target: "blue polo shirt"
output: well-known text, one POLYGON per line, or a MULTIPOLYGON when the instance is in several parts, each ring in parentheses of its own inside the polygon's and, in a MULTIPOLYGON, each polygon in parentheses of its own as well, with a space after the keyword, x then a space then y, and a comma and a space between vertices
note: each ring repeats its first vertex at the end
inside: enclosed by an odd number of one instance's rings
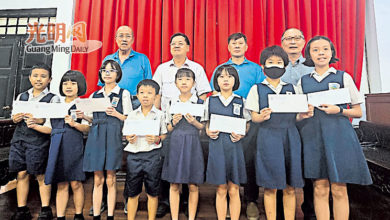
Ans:
MULTIPOLYGON (((129 91, 131 95, 136 95, 136 87, 138 83, 144 79, 152 79, 152 74, 150 62, 146 55, 137 52, 132 49, 127 59, 126 58, 122 64, 118 56, 119 50, 115 53, 109 55, 104 58, 103 62, 110 59, 114 60, 120 64, 122 71, 122 77, 119 83, 118 82, 119 87, 125 89, 129 91)), ((103 86, 104 84, 99 81, 98 85, 103 86)))
POLYGON ((244 61, 240 65, 234 64, 230 58, 227 62, 220 65, 215 69, 212 77, 210 83, 212 90, 215 90, 213 84, 213 83, 215 72, 221 65, 228 64, 234 66, 237 70, 239 77, 240 81, 240 85, 238 89, 239 90, 234 91, 234 93, 245 98, 246 98, 249 92, 253 85, 260 83, 265 79, 262 68, 257 64, 244 58, 244 61))

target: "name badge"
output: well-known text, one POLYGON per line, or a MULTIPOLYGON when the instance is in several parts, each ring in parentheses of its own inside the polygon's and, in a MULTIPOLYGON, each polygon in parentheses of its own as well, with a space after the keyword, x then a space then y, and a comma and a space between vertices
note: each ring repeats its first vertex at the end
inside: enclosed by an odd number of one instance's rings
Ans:
POLYGON ((233 103, 233 114, 236 115, 240 115, 240 111, 242 106, 241 104, 233 103))
POLYGON ((329 83, 328 86, 329 86, 329 90, 333 90, 338 89, 340 88, 340 84, 338 83, 329 83))
POLYGON ((112 107, 116 108, 119 102, 119 97, 113 97, 113 98, 111 103, 112 107))

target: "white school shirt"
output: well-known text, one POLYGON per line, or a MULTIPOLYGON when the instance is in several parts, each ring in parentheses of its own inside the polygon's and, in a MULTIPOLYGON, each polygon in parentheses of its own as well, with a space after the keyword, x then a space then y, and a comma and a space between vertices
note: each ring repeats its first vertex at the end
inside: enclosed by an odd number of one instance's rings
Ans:
MULTIPOLYGON (((250 91, 247 97, 246 104, 246 109, 250 110, 251 111, 258 112, 260 111, 259 102, 258 87, 259 86, 255 85, 250 89, 250 91)), ((262 84, 267 85, 271 90, 275 92, 275 94, 280 94, 281 91, 284 85, 286 85, 289 83, 284 82, 281 80, 276 88, 272 85, 266 80, 263 80, 262 84)), ((294 85, 293 87, 296 94, 300 94, 298 90, 294 85)))
MULTIPOLYGON (((142 106, 140 106, 140 107, 133 111, 129 113, 127 119, 132 120, 160 120, 160 135, 168 133, 167 132, 167 130, 165 120, 164 113, 153 106, 150 112, 145 116, 142 112, 142 106)), ((129 144, 125 147, 128 147, 128 151, 132 153, 144 152, 148 152, 161 147, 162 146, 161 141, 159 144, 151 143, 153 144, 148 144, 145 137, 143 136, 137 136, 136 142, 134 144, 128 143, 129 144)))
MULTIPOLYGON (((226 99, 222 96, 220 92, 211 96, 217 96, 221 101, 225 107, 229 105, 232 101, 234 97, 241 97, 238 95, 234 94, 234 93, 226 99)), ((205 104, 205 112, 204 117, 201 118, 201 121, 209 121, 209 108, 208 110, 209 102, 209 98, 207 98, 204 104, 205 104)), ((251 116, 250 112, 246 109, 246 101, 247 100, 243 99, 244 102, 243 117, 246 121, 250 121, 251 120, 251 116)))
MULTIPOLYGON (((172 119, 172 115, 170 113, 170 105, 175 102, 190 103, 197 104, 198 98, 196 94, 192 94, 192 95, 189 100, 188 100, 185 102, 181 101, 178 95, 177 97, 171 99, 170 102, 171 104, 170 104, 168 103, 167 107, 165 112, 166 124, 170 124, 172 119)), ((186 120, 183 116, 183 119, 186 120)))
MULTIPOLYGON (((132 112, 132 106, 130 92, 127 90, 125 88, 122 94, 122 103, 123 115, 128 115, 131 110, 132 112)), ((103 93, 104 98, 109 98, 109 96, 113 93, 118 95, 120 91, 120 87, 117 85, 111 90, 112 91, 108 94, 107 95, 104 89, 106 88, 104 87, 97 92, 97 94, 103 93)), ((93 93, 88 97, 91 98, 92 98, 94 93, 93 93)), ((92 116, 92 113, 87 113, 88 116, 92 116)))
POLYGON ((161 110, 165 111, 170 99, 177 97, 180 93, 179 89, 176 87, 175 80, 175 76, 177 72, 180 68, 188 68, 192 70, 195 74, 195 79, 196 85, 192 88, 191 93, 199 96, 205 93, 211 92, 211 88, 208 79, 204 70, 201 65, 186 58, 184 64, 179 68, 174 64, 173 59, 167 62, 160 64, 157 68, 153 77, 153 80, 157 82, 160 86, 161 102, 161 110))
MULTIPOLYGON (((364 103, 364 99, 362 96, 359 92, 351 76, 346 72, 345 72, 344 76, 343 74, 344 88, 349 88, 349 91, 351 99, 351 103, 352 105, 364 103)), ((317 82, 321 82, 324 79, 329 75, 332 74, 336 74, 337 70, 335 68, 331 67, 324 73, 325 74, 320 75, 314 70, 310 73, 310 77, 313 77, 317 82)), ((300 93, 303 93, 301 82, 301 78, 298 82, 297 86, 300 93)))

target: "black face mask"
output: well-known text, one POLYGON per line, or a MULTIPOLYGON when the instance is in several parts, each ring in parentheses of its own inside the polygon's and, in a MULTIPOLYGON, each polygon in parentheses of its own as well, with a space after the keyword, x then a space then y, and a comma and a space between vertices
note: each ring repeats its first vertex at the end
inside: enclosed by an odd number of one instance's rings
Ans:
POLYGON ((285 68, 281 68, 276 66, 271 66, 273 67, 265 67, 264 70, 265 73, 269 78, 273 79, 277 79, 281 77, 285 72, 285 68))

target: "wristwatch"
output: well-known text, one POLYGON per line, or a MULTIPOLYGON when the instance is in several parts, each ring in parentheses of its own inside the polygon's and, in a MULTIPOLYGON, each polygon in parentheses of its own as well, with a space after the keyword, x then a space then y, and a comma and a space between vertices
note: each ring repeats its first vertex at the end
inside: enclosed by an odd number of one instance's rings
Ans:
POLYGON ((343 114, 343 110, 345 110, 343 108, 339 106, 340 109, 339 114, 343 114))

